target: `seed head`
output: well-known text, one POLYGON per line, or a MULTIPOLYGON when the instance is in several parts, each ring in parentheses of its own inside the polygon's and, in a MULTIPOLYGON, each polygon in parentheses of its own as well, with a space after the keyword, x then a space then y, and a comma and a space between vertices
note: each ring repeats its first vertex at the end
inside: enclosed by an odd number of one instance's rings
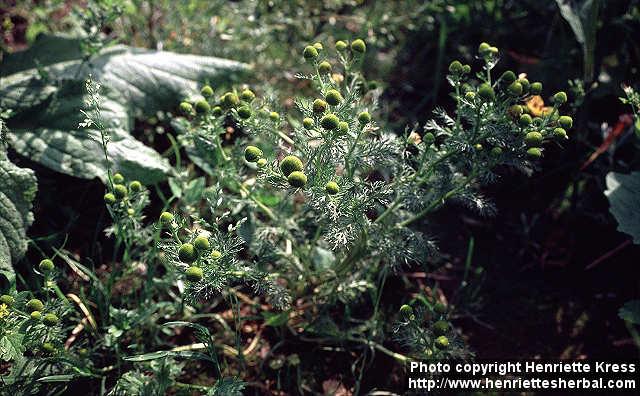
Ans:
POLYGON ((522 114, 519 118, 518 124, 522 127, 525 127, 531 124, 532 123, 532 119, 530 115, 528 114, 522 114))
POLYGON ((447 337, 445 336, 440 336, 436 338, 435 343, 436 347, 440 349, 446 349, 449 345, 449 341, 447 337))
POLYGON ((401 316, 404 320, 411 320, 415 319, 415 317, 413 309, 410 305, 405 304, 401 306, 399 311, 401 316))
POLYGON ((269 113, 269 117, 271 121, 275 122, 279 121, 280 117, 279 113, 274 111, 273 111, 269 113))
POLYGON ((30 318, 35 321, 37 321, 41 320, 42 316, 41 312, 37 311, 32 311, 30 314, 30 318))
POLYGON ((542 156, 542 152, 540 148, 536 147, 530 147, 526 152, 527 156, 531 158, 532 159, 537 159, 541 157, 542 156))
POLYGON ((508 94, 515 97, 521 96, 523 92, 523 88, 521 84, 519 82, 516 81, 512 83, 507 87, 508 94))
POLYGON ((478 53, 483 56, 488 55, 490 52, 490 48, 491 48, 490 44, 486 43, 487 42, 483 42, 479 45, 478 49, 478 53))
POLYGON ((510 106, 507 111, 510 116, 514 119, 519 119, 522 114, 523 114, 523 110, 522 106, 516 104, 511 106, 510 106))
POLYGON ((112 205, 116 203, 116 197, 111 193, 106 193, 104 196, 104 202, 108 205, 112 205))
POLYGON ((43 352, 48 353, 46 354, 51 354, 55 353, 56 349, 54 345, 53 344, 49 342, 46 342, 42 344, 42 348, 43 352))
POLYGON ((217 260, 222 256, 221 252, 217 250, 213 249, 210 255, 212 259, 217 260))
POLYGON ((338 40, 335 44, 336 50, 341 52, 347 49, 348 45, 347 42, 340 40, 338 40))
POLYGON ((540 95, 540 94, 542 91, 542 83, 540 82, 533 82, 535 83, 531 83, 530 87, 529 92, 531 95, 540 95))
POLYGON ((3 304, 7 305, 8 307, 12 306, 15 301, 13 297, 9 295, 4 294, 0 296, 0 303, 3 304))
POLYGON ((500 78, 502 82, 503 82, 506 84, 511 84, 516 81, 516 76, 514 72, 510 70, 507 70, 502 74, 500 78))
POLYGON ((459 75, 463 74, 464 70, 464 67, 460 61, 456 60, 455 60, 450 63, 450 64, 448 69, 451 74, 455 75, 459 75))
POLYGON ((222 105, 223 105, 227 108, 231 108, 235 107, 239 104, 240 100, 237 94, 236 94, 232 92, 227 92, 222 96, 221 101, 222 105))
POLYGON ((338 131, 343 135, 348 133, 349 129, 349 124, 345 121, 340 121, 338 125, 338 131))
POLYGON ((553 130, 553 134, 555 138, 563 140, 566 139, 568 139, 567 133, 565 129, 560 127, 558 127, 553 130))
POLYGON ((433 326, 433 330, 436 335, 442 335, 446 334, 449 330, 449 324, 447 321, 443 320, 438 320, 440 321, 435 322, 433 326))

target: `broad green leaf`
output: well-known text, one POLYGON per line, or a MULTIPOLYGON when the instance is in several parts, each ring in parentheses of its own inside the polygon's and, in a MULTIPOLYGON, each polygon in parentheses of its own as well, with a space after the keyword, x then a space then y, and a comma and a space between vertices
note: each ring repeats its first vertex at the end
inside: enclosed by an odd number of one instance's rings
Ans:
POLYGON ((33 221, 33 215, 31 211, 32 203, 37 191, 37 182, 33 170, 19 168, 8 160, 1 146, 0 148, 0 276, 6 277, 11 284, 16 278, 11 264, 22 258, 27 249, 27 242, 26 231, 33 221))
POLYGON ((14 109, 14 115, 8 120, 10 143, 17 152, 54 170, 78 177, 106 179, 106 164, 102 151, 100 133, 95 130, 77 128, 84 118, 79 110, 85 107, 86 96, 84 81, 90 77, 101 84, 103 97, 101 105, 102 117, 111 137, 109 144, 109 159, 114 162, 114 167, 130 178, 136 178, 145 183, 152 183, 164 179, 171 168, 168 162, 152 149, 145 146, 130 135, 134 117, 148 117, 162 110, 174 110, 180 101, 196 92, 199 84, 206 81, 216 86, 227 85, 247 66, 237 62, 215 58, 138 49, 124 46, 117 46, 105 49, 89 60, 85 60, 79 50, 79 40, 45 36, 26 52, 7 55, 4 61, 2 83, 0 87, 0 107, 14 109), (53 54, 51 48, 60 48, 59 53, 53 54))
POLYGON ((625 303, 619 310, 618 315, 620 318, 633 324, 640 324, 640 300, 632 300, 625 303))
POLYGON ((17 333, 5 333, 0 339, 0 360, 8 361, 12 361, 22 356, 24 349, 22 342, 24 335, 17 333))
POLYGON ((605 192, 610 204, 610 211, 618 222, 618 230, 627 234, 631 235, 635 244, 640 244, 640 172, 634 172, 630 174, 624 174, 609 172, 606 178, 607 189, 605 192))

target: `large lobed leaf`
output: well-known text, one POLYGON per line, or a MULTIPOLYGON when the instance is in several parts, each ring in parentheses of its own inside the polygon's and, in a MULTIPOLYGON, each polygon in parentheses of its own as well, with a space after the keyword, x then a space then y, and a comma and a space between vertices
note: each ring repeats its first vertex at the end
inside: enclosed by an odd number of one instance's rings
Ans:
POLYGON ((104 121, 110 132, 109 156, 115 167, 130 177, 135 177, 146 183, 152 183, 163 179, 170 169, 169 163, 154 150, 145 146, 130 135, 134 117, 150 116, 161 110, 172 110, 182 98, 194 94, 200 82, 207 81, 215 86, 227 84, 246 68, 244 64, 216 58, 137 49, 124 46, 117 46, 106 49, 87 61, 82 61, 79 40, 45 35, 24 53, 11 54, 5 57, 0 88, 0 107, 13 109, 16 113, 9 121, 10 132, 9 142, 18 153, 57 171, 83 178, 106 178, 106 167, 99 134, 96 130, 78 129, 78 125, 84 118, 80 112, 86 100, 84 82, 89 77, 101 83, 105 89, 102 107, 104 121))
POLYGON ((7 159, 4 150, 0 146, 0 268, 0 277, 4 276, 12 283, 15 277, 11 264, 22 258, 27 248, 27 242, 26 231, 33 221, 33 216, 31 212, 32 202, 37 191, 37 183, 34 173, 29 169, 23 169, 16 166, 7 159))
POLYGON ((627 234, 631 235, 635 244, 640 244, 640 172, 634 172, 630 174, 624 174, 609 172, 606 178, 607 189, 605 193, 610 203, 610 211, 618 222, 618 230, 627 234))

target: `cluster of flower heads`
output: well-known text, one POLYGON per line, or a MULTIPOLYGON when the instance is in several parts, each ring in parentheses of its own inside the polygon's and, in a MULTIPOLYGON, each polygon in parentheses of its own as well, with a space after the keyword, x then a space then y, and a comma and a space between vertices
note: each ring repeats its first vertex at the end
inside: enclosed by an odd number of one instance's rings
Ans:
POLYGON ((185 263, 184 276, 187 281, 194 283, 200 282, 203 277, 203 271, 201 264, 206 260, 218 261, 222 256, 222 252, 212 247, 208 234, 201 233, 194 236, 187 242, 182 243, 180 238, 176 232, 178 227, 173 214, 165 211, 159 217, 159 223, 161 227, 169 231, 179 244, 177 251, 177 257, 181 263, 185 263))
POLYGON ((143 190, 143 186, 141 182, 137 180, 131 181, 127 187, 125 177, 120 173, 115 173, 111 178, 111 182, 109 185, 109 191, 104 196, 104 201, 110 208, 119 212, 121 211, 125 213, 129 216, 134 216, 136 212, 136 205, 134 205, 136 198, 138 198, 143 190))
POLYGON ((449 308, 441 302, 434 302, 426 305, 421 304, 415 308, 407 304, 401 306, 399 310, 399 320, 396 325, 396 339, 406 347, 414 351, 418 357, 425 358, 460 357, 464 352, 456 334, 447 318, 449 308))
MULTIPOLYGON (((449 80, 457 90, 457 99, 460 105, 478 106, 484 104, 494 106, 505 114, 511 120, 513 127, 521 133, 521 147, 529 158, 535 159, 542 156, 542 146, 546 140, 560 141, 568 139, 567 130, 573 127, 573 119, 569 116, 560 114, 559 109, 567 100, 567 94, 562 91, 555 93, 550 99, 552 106, 544 106, 544 101, 541 96, 542 90, 542 82, 529 82, 525 75, 516 76, 513 71, 506 70, 495 82, 491 82, 489 70, 498 62, 499 49, 483 42, 479 45, 478 54, 486 63, 487 76, 479 74, 482 82, 475 87, 468 82, 471 67, 455 60, 449 64, 449 80)), ((498 157, 503 153, 503 147, 496 145, 490 149, 491 155, 498 157)), ((475 144, 475 150, 482 151, 485 147, 484 142, 479 142, 475 144)))
MULTIPOLYGON (((9 331, 7 323, 11 322, 14 328, 30 336, 22 339, 23 343, 34 344, 29 346, 39 346, 39 350, 46 354, 51 354, 57 351, 55 335, 50 329, 56 327, 60 321, 57 313, 55 300, 49 303, 45 304, 41 299, 25 297, 28 293, 23 292, 16 295, 8 294, 0 295, 0 328, 9 331), (25 341, 27 339, 32 340, 32 342, 25 341)), ((52 276, 55 267, 53 261, 48 258, 41 260, 38 266, 39 273, 45 277, 45 285, 47 285, 52 276)), ((21 349, 18 345, 14 345, 14 348, 21 349)))
MULTIPOLYGON (((201 88, 200 96, 190 100, 186 100, 180 103, 179 109, 182 114, 187 117, 204 117, 210 115, 215 117, 219 117, 231 112, 240 120, 247 120, 254 116, 256 112, 255 106, 252 106, 256 97, 255 93, 250 89, 246 88, 239 92, 233 91, 229 91, 216 98, 214 94, 214 90, 210 85, 206 85, 201 88)), ((261 107, 259 110, 260 115, 268 117, 271 121, 276 122, 280 120, 280 114, 265 107, 261 107)))
MULTIPOLYGON (((321 133, 345 137, 352 127, 346 120, 341 120, 336 113, 344 103, 344 97, 338 89, 330 88, 319 98, 314 99, 311 106, 311 115, 304 117, 301 121, 303 128, 309 131, 314 131, 319 125, 321 133)), ((308 181, 307 176, 304 172, 304 165, 301 159, 294 155, 288 155, 281 159, 278 167, 281 174, 276 173, 269 169, 265 168, 268 162, 263 156, 263 152, 260 148, 250 145, 245 148, 244 155, 247 162, 254 163, 268 175, 275 178, 284 177, 289 185, 294 188, 304 188, 308 181)), ((303 56, 305 60, 314 64, 317 72, 321 75, 331 74, 333 68, 330 62, 323 57, 324 46, 320 43, 306 46, 303 50, 303 56)), ((345 63, 348 55, 350 61, 359 60, 366 51, 366 45, 364 41, 356 38, 350 45, 346 42, 341 40, 336 42, 335 46, 345 63), (351 55, 346 54, 350 47, 351 55)), ((367 111, 362 111, 357 114, 358 128, 362 129, 371 122, 371 114, 367 111)), ((340 190, 338 182, 334 180, 328 180, 324 185, 325 192, 330 195, 338 194, 340 190)), ((342 81, 343 76, 339 74, 332 74, 331 79, 335 82, 342 81)))

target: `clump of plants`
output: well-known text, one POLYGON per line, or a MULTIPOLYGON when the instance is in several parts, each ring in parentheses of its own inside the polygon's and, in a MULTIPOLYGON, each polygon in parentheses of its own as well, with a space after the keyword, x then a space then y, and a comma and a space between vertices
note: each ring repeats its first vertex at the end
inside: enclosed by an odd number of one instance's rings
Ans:
MULTIPOLYGON (((77 346, 64 351, 58 334, 45 329, 59 329, 69 300, 52 283, 56 272, 51 261, 43 261, 38 270, 45 276, 44 302, 37 305, 22 294, 2 296, 2 334, 13 333, 25 350, 38 347, 32 356, 57 365, 53 373, 65 373, 83 367, 83 376, 90 378, 118 375, 112 393, 163 392, 170 388, 182 388, 209 394, 237 394, 243 389, 242 376, 225 358, 233 358, 241 366, 255 358, 256 346, 244 348, 241 330, 250 319, 240 309, 251 300, 253 312, 269 326, 282 330, 270 344, 274 350, 293 338, 298 345, 338 345, 366 362, 377 351, 402 363, 411 358, 462 358, 471 355, 449 319, 454 308, 432 297, 406 301, 399 310, 382 299, 388 279, 415 265, 432 270, 438 254, 434 239, 423 232, 422 222, 450 200, 489 215, 495 210, 479 192, 481 185, 499 180, 496 170, 505 165, 530 172, 543 155, 545 146, 566 140, 573 120, 559 113, 567 98, 562 91, 551 96, 552 107, 533 111, 529 101, 542 93, 542 85, 508 71, 497 77, 491 73, 499 58, 499 49, 483 42, 477 54, 484 67, 476 71, 456 60, 450 64, 448 78, 456 108, 450 114, 439 108, 427 124, 398 135, 377 122, 379 90, 370 86, 360 70, 368 44, 360 38, 350 42, 314 43, 299 49, 303 70, 296 75, 312 94, 294 99, 294 111, 285 112, 272 97, 260 95, 244 85, 229 90, 207 85, 177 105, 173 125, 181 134, 172 143, 175 163, 169 182, 171 197, 156 188, 163 210, 149 214, 150 188, 109 169, 104 201, 114 224, 105 231, 115 239, 113 266, 102 279, 62 252, 60 256, 90 279, 95 288, 88 293, 96 301, 104 322, 86 342, 101 353, 116 350, 108 370, 71 357, 80 353, 77 346), (212 384, 178 380, 186 373, 173 360, 192 359, 213 368, 212 384), (175 327, 190 328, 198 344, 172 348, 152 342, 171 334, 175 327), (223 303, 230 308, 232 327, 222 319, 223 327, 216 333, 203 322, 223 303), (140 297, 116 308, 112 303, 124 279, 140 297), (48 290, 56 290, 57 300, 48 300, 48 290), (185 151, 193 163, 182 160, 185 151), (161 321, 153 326, 150 317, 161 321)), ((109 128, 102 122, 99 88, 88 82, 90 96, 84 124, 99 129, 108 165, 109 128)), ((271 352, 267 358, 271 370, 299 370, 306 362, 297 355, 271 352)), ((354 372, 356 388, 366 364, 361 364, 354 372)))

